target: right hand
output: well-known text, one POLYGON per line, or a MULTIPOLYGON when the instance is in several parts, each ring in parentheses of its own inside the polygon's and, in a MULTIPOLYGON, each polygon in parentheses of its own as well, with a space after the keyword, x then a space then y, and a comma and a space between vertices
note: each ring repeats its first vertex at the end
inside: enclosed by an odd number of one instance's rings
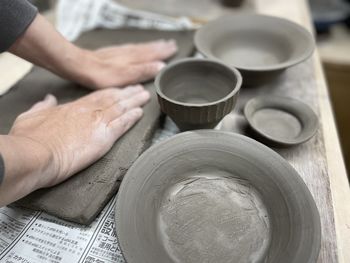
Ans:
POLYGON ((141 118, 143 112, 141 108, 150 98, 150 94, 140 84, 122 89, 112 88, 94 92, 73 102, 57 106, 57 99, 50 94, 42 101, 37 103, 29 110, 18 117, 8 135, 19 141, 24 140, 31 145, 31 154, 39 156, 37 168, 43 168, 36 188, 47 187, 61 182, 100 158, 110 149, 116 140, 120 137, 141 118))

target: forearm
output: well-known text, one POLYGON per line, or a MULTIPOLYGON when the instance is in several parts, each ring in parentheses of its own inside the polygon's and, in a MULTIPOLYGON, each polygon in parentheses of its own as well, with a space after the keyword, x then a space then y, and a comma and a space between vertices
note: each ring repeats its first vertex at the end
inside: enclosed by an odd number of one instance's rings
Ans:
POLYGON ((44 186, 46 184, 45 180, 49 176, 45 176, 49 173, 50 161, 50 155, 48 151, 37 143, 30 140, 24 137, 20 137, 8 135, 0 135, 0 152, 3 159, 5 171, 3 180, 0 186, 0 207, 13 202, 23 197, 33 191, 44 186))
POLYGON ((17 39, 15 43, 10 48, 8 51, 35 64, 45 68, 64 78, 74 81, 79 79, 81 83, 89 85, 90 81, 88 71, 87 67, 88 67, 92 58, 90 51, 82 49, 69 42, 42 16, 38 14, 23 35, 17 39))

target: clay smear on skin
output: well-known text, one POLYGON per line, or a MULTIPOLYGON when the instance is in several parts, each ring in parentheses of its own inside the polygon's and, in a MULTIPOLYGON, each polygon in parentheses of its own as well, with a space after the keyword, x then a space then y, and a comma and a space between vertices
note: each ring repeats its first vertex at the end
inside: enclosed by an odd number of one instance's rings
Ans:
POLYGON ((225 175, 219 177, 207 175, 194 176, 171 187, 162 203, 159 219, 160 232, 167 250, 175 262, 233 262, 257 262, 266 251, 270 242, 268 213, 258 194, 246 181, 225 175))

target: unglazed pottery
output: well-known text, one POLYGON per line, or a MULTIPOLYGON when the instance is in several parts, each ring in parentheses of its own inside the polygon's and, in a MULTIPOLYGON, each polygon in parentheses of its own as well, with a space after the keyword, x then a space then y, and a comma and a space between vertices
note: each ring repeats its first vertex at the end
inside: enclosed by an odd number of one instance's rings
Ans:
POLYGON ((279 155, 267 147, 245 136, 214 130, 200 130, 179 134, 150 148, 131 167, 121 185, 116 206, 116 231, 122 253, 128 263, 212 262, 221 263, 232 262, 307 263, 316 262, 320 248, 321 236, 320 217, 314 201, 306 185, 294 169, 279 155))
POLYGON ((261 141, 271 146, 280 147, 286 147, 296 145, 304 142, 308 140, 316 133, 318 126, 318 120, 317 116, 309 106, 298 100, 286 97, 272 96, 262 96, 251 99, 244 107, 244 114, 250 126, 261 141))
POLYGON ((267 83, 275 78, 287 68, 301 62, 310 57, 314 49, 315 44, 312 35, 302 27, 292 22, 285 19, 270 16, 254 14, 246 14, 242 15, 234 15, 222 17, 214 21, 210 22, 198 30, 195 35, 195 45, 200 52, 207 57, 217 59, 230 66, 236 67, 242 74, 244 81, 244 85, 255 85, 267 83))
POLYGON ((196 129, 213 128, 221 121, 223 117, 232 111, 235 105, 242 82, 242 78, 240 74, 236 69, 226 66, 218 61, 203 59, 182 59, 165 67, 157 76, 155 82, 158 99, 162 111, 168 115, 177 125, 183 131, 196 129))

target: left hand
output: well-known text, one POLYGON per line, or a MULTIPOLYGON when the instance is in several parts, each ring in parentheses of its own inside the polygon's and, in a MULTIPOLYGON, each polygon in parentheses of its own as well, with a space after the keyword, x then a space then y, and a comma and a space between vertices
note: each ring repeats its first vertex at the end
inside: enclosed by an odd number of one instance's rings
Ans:
POLYGON ((83 83, 86 86, 99 89, 114 86, 123 86, 143 82, 152 79, 165 65, 165 63, 161 61, 170 57, 176 53, 177 47, 174 40, 159 40, 151 42, 138 44, 129 44, 104 48, 93 51, 87 51, 88 63, 87 80, 83 83))
POLYGON ((94 89, 125 86, 138 83, 152 79, 160 70, 165 65, 162 61, 174 55, 177 51, 177 47, 174 40, 167 41, 163 40, 139 44, 130 44, 105 48, 94 51, 83 49, 66 40, 45 18, 38 14, 22 36, 18 38, 8 51, 37 65, 45 68, 60 76, 88 87, 94 89))

